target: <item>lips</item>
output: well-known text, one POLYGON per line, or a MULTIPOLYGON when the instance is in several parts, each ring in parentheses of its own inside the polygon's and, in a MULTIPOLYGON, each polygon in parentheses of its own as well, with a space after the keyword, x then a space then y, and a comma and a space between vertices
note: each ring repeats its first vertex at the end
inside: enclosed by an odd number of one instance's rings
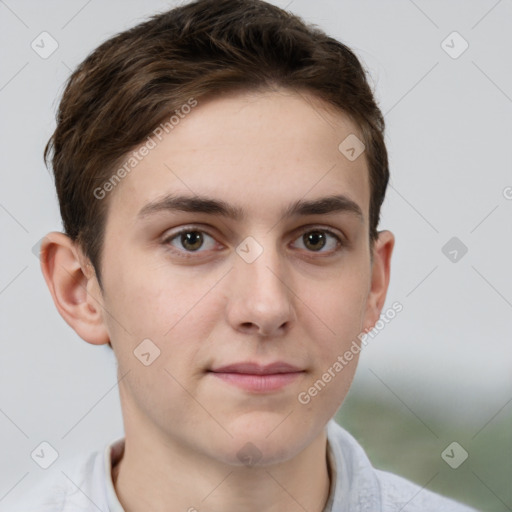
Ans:
POLYGON ((248 362, 241 362, 220 367, 210 370, 215 373, 231 373, 255 375, 269 375, 276 374, 295 373, 303 371, 299 368, 284 362, 277 362, 266 365, 260 365, 256 363, 248 362))
POLYGON ((302 375, 305 371, 293 365, 283 362, 277 362, 266 365, 250 362, 241 362, 223 366, 217 367, 208 371, 212 376, 229 385, 234 386, 247 392, 256 393, 267 393, 277 391, 284 388, 302 375))

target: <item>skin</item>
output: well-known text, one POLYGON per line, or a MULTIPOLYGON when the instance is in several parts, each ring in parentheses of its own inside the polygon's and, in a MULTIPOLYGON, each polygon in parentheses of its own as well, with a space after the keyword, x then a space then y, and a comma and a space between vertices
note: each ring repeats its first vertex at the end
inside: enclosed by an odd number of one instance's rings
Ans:
POLYGON ((102 289, 84 253, 62 233, 50 233, 42 247, 42 269, 57 308, 69 325, 86 341, 95 345, 111 341, 118 363, 119 386, 126 437, 125 455, 113 473, 117 495, 127 511, 301 511, 322 512, 329 490, 325 426, 345 399, 357 365, 358 355, 307 404, 298 402, 299 393, 307 390, 343 354, 362 331, 370 329, 379 318, 387 292, 394 237, 389 231, 381 231, 372 249, 369 240, 369 178, 364 155, 351 162, 337 149, 341 141, 360 130, 346 116, 310 94, 278 90, 254 93, 240 93, 202 102, 152 150, 108 197, 109 207, 101 267, 102 289), (209 369, 243 360, 266 364, 282 360, 303 370, 282 389, 261 393, 243 390, 213 375, 209 369), (245 217, 235 220, 206 213, 160 210, 139 217, 142 208, 170 194, 205 195, 244 209, 245 217), (361 208, 361 217, 350 210, 283 217, 282 210, 297 200, 312 200, 341 193, 361 208), (146 367, 133 353, 143 339, 149 339, 160 349, 160 356, 146 367), (251 263, 246 262, 235 250, 250 235, 264 251, 251 263), (188 244, 174 234, 184 227, 203 233, 203 242, 188 244), (236 455, 250 442, 256 449, 255 463, 248 465, 236 455), (310 241, 309 234, 328 228, 343 241, 339 247, 331 234, 310 241))

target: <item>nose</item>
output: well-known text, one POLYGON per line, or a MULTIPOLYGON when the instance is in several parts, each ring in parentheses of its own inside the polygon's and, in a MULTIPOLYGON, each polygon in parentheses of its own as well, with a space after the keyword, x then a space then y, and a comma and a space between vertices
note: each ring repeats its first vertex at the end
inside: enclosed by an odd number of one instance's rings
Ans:
POLYGON ((262 253, 256 260, 249 263, 237 255, 233 269, 230 273, 230 280, 228 306, 227 314, 230 325, 239 332, 269 337, 281 336, 289 329, 295 319, 294 296, 291 282, 280 255, 275 251, 265 247, 262 253))

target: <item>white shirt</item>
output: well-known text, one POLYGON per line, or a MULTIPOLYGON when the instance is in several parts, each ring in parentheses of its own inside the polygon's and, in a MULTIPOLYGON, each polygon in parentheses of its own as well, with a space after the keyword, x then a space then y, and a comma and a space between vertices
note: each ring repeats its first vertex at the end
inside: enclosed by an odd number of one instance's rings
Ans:
MULTIPOLYGON (((433 493, 397 475, 376 469, 372 466, 363 449, 351 435, 332 419, 327 423, 328 456, 331 484, 329 496, 324 512, 476 512, 474 509, 433 493)), ((106 445, 104 449, 93 453, 85 460, 74 460, 68 469, 41 481, 22 503, 16 505, 15 510, 10 507, 8 512, 125 512, 116 495, 112 479, 111 469, 123 455, 125 438, 120 438, 106 445)))

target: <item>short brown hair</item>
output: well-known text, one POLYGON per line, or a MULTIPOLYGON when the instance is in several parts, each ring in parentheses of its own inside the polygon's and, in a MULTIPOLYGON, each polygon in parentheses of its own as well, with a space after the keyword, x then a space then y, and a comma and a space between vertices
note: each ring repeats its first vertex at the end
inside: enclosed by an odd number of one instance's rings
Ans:
POLYGON ((94 198, 93 191, 110 179, 113 171, 129 151, 140 145, 163 120, 191 99, 199 100, 235 90, 257 90, 281 87, 310 92, 349 116, 359 127, 366 147, 365 156, 368 165, 371 191, 370 206, 370 238, 375 241, 380 212, 389 177, 388 161, 384 138, 384 119, 375 101, 361 63, 348 47, 292 14, 261 0, 198 0, 153 16, 146 21, 105 41, 83 61, 69 78, 57 114, 57 126, 44 151, 45 162, 51 159, 64 229, 71 239, 78 242, 93 265, 101 287, 101 253, 108 202, 94 198))

